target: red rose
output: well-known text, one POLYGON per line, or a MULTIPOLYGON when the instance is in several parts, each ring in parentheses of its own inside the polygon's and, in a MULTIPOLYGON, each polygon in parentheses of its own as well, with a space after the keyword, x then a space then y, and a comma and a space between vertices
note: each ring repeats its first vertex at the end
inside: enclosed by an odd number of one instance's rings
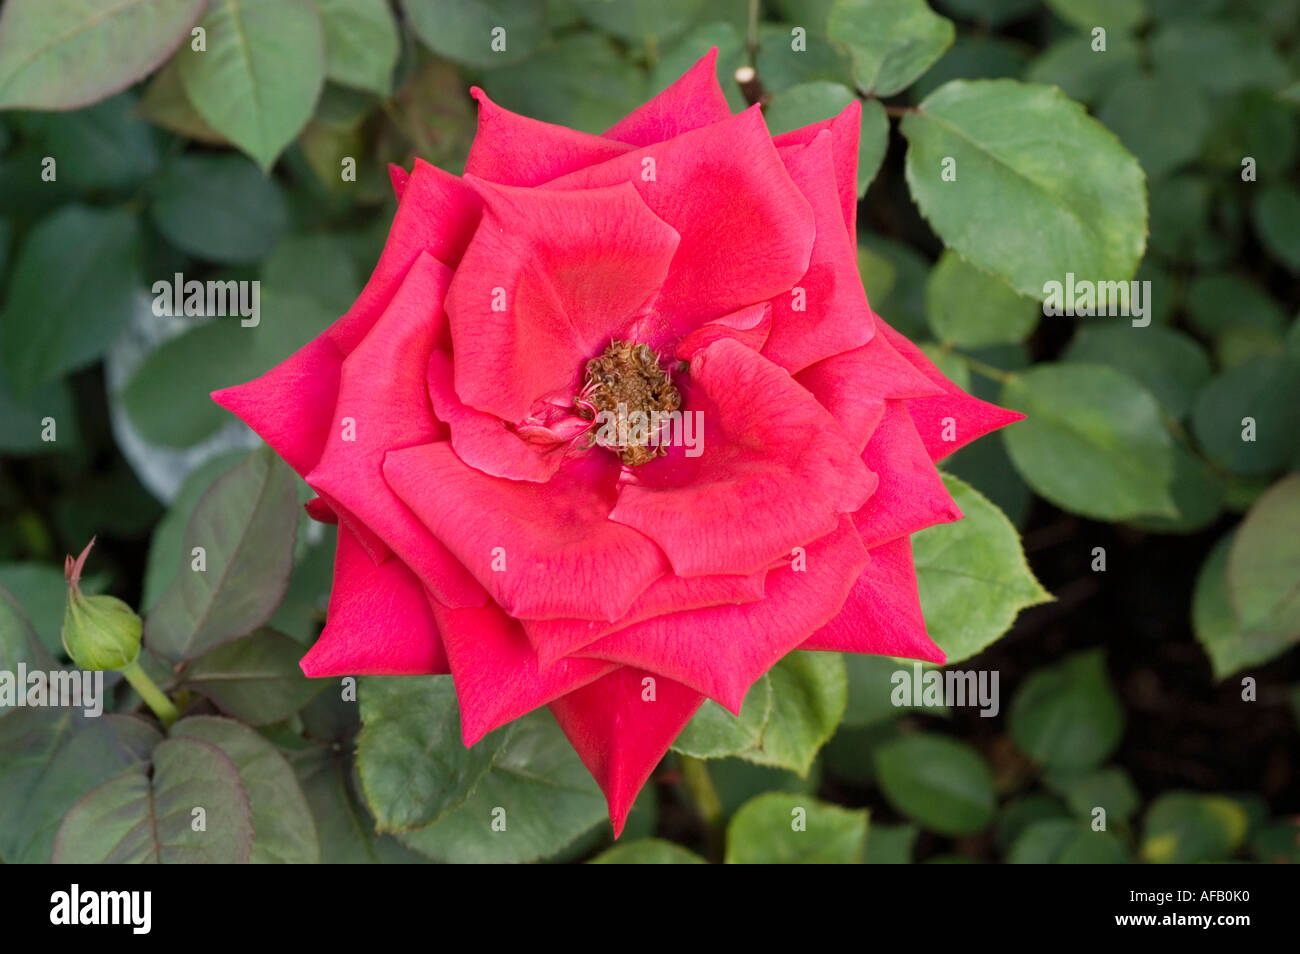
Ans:
POLYGON ((960 516, 932 461, 1019 416, 966 395, 870 310, 855 265, 855 183, 859 104, 832 119, 771 138, 758 107, 733 116, 716 81, 713 51, 677 82, 599 137, 513 115, 476 90, 480 123, 463 179, 416 161, 413 173, 393 170, 400 203, 383 255, 360 298, 333 326, 269 374, 213 396, 265 438, 319 493, 311 514, 339 524, 334 581, 326 628, 301 665, 307 675, 448 673, 454 675, 466 744, 541 705, 547 705, 605 792, 616 832, 656 763, 707 696, 737 712, 751 683, 796 647, 944 660, 921 620, 908 534, 960 516))

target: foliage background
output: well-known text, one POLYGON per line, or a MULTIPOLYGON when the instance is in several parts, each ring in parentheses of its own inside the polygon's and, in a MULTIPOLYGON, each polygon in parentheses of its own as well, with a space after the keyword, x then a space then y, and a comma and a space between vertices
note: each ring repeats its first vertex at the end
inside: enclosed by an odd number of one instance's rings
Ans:
MULTIPOLYGON (((141 0, 147 19, 93 35, 66 60, 33 60, 32 0, 8 0, 0 14, 0 580, 0 667, 61 657, 62 558, 98 534, 88 585, 149 611, 147 665, 191 710, 164 744, 146 722, 119 714, 95 725, 22 709, 0 716, 0 860, 109 857, 121 844, 77 827, 108 800, 132 801, 113 782, 153 764, 156 783, 208 771, 213 804, 252 809, 253 828, 231 841, 253 860, 585 860, 609 846, 601 798, 544 715, 492 736, 472 760, 461 751, 446 680, 363 680, 359 705, 299 676, 295 660, 319 630, 330 587, 331 532, 296 515, 307 492, 206 396, 267 369, 348 307, 378 255, 394 208, 385 166, 417 156, 459 173, 475 128, 472 83, 512 110, 598 133, 718 45, 721 80, 735 108, 745 104, 732 72, 753 58, 774 132, 824 118, 865 95, 859 266, 873 306, 975 394, 1028 410, 1032 421, 962 451, 946 465, 973 532, 1011 548, 990 558, 1005 575, 954 593, 922 580, 927 618, 961 668, 999 672, 1002 712, 900 710, 888 704, 890 660, 789 659, 736 721, 709 711, 662 767, 609 860, 691 860, 684 850, 740 862, 791 859, 790 805, 811 814, 799 857, 854 861, 1293 861, 1300 857, 1299 639, 1300 469, 1300 125, 1300 0, 934 0, 767 0, 753 34, 745 0, 483 0, 245 0, 246 46, 233 39, 233 0, 141 0), (1001 78, 1058 86, 1109 129, 1140 163, 1057 100, 1024 106, 1025 128, 1065 140, 1078 164, 1052 173, 1057 189, 1094 163, 1098 182, 1135 189, 1082 210, 1102 234, 1089 247, 1115 280, 1128 262, 1153 286, 1154 322, 1142 330, 1119 318, 1041 318, 1041 276, 1065 277, 1039 232, 1053 226, 1022 187, 970 188, 935 188, 929 157, 944 83, 1001 78), (176 569, 195 506, 245 535, 223 558, 264 609, 254 633, 227 619, 204 631, 177 619, 176 569), (178 271, 188 278, 261 279, 263 325, 153 317, 148 286, 178 271), (502 802, 544 808, 545 822, 519 821, 506 848, 480 822, 502 802), (462 789, 441 796, 429 753, 470 762, 462 789), (1042 598, 997 510, 1022 533, 1030 568, 1055 601, 1015 612, 1042 598), (207 59, 185 56, 193 23, 208 29, 207 59), (508 53, 485 54, 481 36, 506 24, 508 53), (808 52, 790 57, 791 27, 807 29, 808 52), (1095 806, 1107 808, 1107 832, 1088 827, 1095 806), (1240 440, 1242 417, 1256 418, 1256 441, 1240 440), (343 157, 357 159, 357 181, 339 177, 343 157), (1094 26, 1107 29, 1106 52, 1092 50, 1094 26), (44 157, 57 157, 57 179, 41 179, 44 157), (57 420, 57 441, 40 438, 47 416, 57 420), (1255 159, 1257 180, 1243 181, 1242 158, 1255 159), (520 787, 522 767, 547 783, 520 787)), ((85 18, 85 3, 45 0, 47 16, 85 18)), ((979 96, 1019 97, 1021 87, 966 87, 979 96)), ((136 712, 139 700, 118 684, 115 712, 136 712)), ((972 542, 962 536, 930 539, 930 551, 972 542)))

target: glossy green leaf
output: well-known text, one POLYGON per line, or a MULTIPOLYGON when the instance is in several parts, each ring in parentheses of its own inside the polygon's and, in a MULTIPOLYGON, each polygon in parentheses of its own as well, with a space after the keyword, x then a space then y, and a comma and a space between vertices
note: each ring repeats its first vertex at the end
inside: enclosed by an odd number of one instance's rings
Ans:
POLYGON ((128 92, 110 98, 91 107, 67 113, 34 113, 24 117, 24 131, 38 140, 43 151, 57 160, 57 181, 81 189, 128 189, 137 187, 156 170, 159 160, 158 138, 154 130, 136 115, 137 98, 128 92))
POLYGON ((1280 481, 1255 502, 1238 529, 1230 550, 1226 569, 1229 594, 1239 624, 1245 629, 1267 638, 1286 638, 1300 642, 1300 474, 1293 474, 1280 481))
POLYGON ((1068 272, 1093 281, 1123 281, 1133 276, 1145 246, 1146 202, 1142 171, 1138 163, 1105 128, 1054 87, 1024 85, 1010 80, 952 81, 930 95, 902 121, 902 130, 909 143, 906 165, 907 181, 920 210, 946 244, 975 266, 1005 278, 1022 294, 1042 299, 1047 282, 1064 282, 1068 272), (956 181, 944 181, 945 163, 954 159, 956 181), (1079 156, 1090 158, 1081 166, 1079 156))
POLYGON ((1254 87, 1275 90, 1287 81, 1289 72, 1266 32, 1256 28, 1206 19, 1171 22, 1163 25, 1150 40, 1150 56, 1155 68, 1175 75, 1186 84, 1199 86, 1215 94, 1230 94, 1254 87))
POLYGON ((1244 810, 1236 801, 1222 796, 1175 792, 1161 795, 1150 806, 1144 819, 1144 830, 1140 851, 1143 860, 1150 863, 1174 863, 1185 864, 1226 861, 1235 853, 1247 834, 1248 819, 1244 810))
MULTIPOLYGON (((67 584, 62 570, 51 565, 29 562, 23 563, 0 564, 0 585, 16 595, 21 594, 21 604, 42 644, 52 653, 62 656, 61 633, 67 598, 67 584)), ((106 581, 102 574, 83 577, 80 586, 83 592, 93 595, 104 591, 106 581)), ((8 667, 0 666, 1 671, 8 667)))
POLYGON ((930 274, 926 291, 927 312, 931 328, 939 340, 963 348, 976 348, 991 344, 1021 342, 1034 330, 1042 310, 1036 300, 1022 296, 1000 279, 971 265, 954 252, 946 250, 930 274))
MULTIPOLYGON (((430 826, 400 834, 401 842, 425 855, 451 863, 521 863, 552 855, 607 818, 606 800, 549 712, 538 710, 493 734, 508 735, 497 757, 466 800, 430 826)), ((475 746, 491 745, 492 735, 475 746)))
POLYGON ((875 751, 877 778, 886 798, 895 809, 927 829, 947 835, 969 834, 986 828, 993 820, 996 800, 992 773, 982 756, 967 744, 942 736, 916 733, 903 736, 882 746, 875 751))
POLYGON ((705 859, 672 842, 656 838, 649 838, 636 841, 621 843, 610 848, 591 860, 591 864, 706 864, 705 859))
POLYGON ((150 650, 174 662, 193 659, 249 633, 266 622, 284 594, 291 570, 298 515, 296 479, 291 469, 267 447, 251 454, 242 464, 217 480, 198 503, 186 527, 181 565, 174 580, 145 620, 145 644, 150 650), (196 569, 194 548, 203 547, 204 569, 196 569))
POLYGON ((913 535, 913 548, 921 605, 930 637, 946 652, 950 664, 972 657, 1007 631, 1020 610, 1052 599, 1040 585, 1026 563, 1016 531, 1003 514, 976 491, 957 478, 945 474, 944 485, 965 516, 955 523, 936 525, 913 535))
POLYGON ((846 809, 811 797, 788 793, 770 792, 750 800, 735 813, 727 827, 726 864, 863 864, 868 824, 867 811, 846 809))
POLYGON ((934 13, 923 0, 835 0, 827 21, 827 34, 832 43, 846 49, 852 59, 855 79, 860 90, 878 97, 890 96, 906 88, 929 68, 953 43, 955 31, 951 21, 934 13))
POLYGON ((206 0, 48 0, 7 0, 0 18, 0 108, 73 109, 117 93, 152 71, 171 55, 200 16, 206 0))
POLYGON ((1230 597, 1227 575, 1229 553, 1236 534, 1235 530, 1218 541, 1202 565, 1196 580, 1192 606, 1192 621, 1195 634, 1210 659, 1215 677, 1221 679, 1241 670, 1270 660, 1288 648, 1291 640, 1285 635, 1252 632, 1244 628, 1238 619, 1230 597))
POLYGON ((1146 387, 1170 415, 1181 418, 1189 411, 1196 393, 1210 378, 1212 371, 1209 357, 1194 339, 1176 330, 1157 326, 1135 327, 1126 322, 1122 324, 1085 325, 1075 335, 1063 359, 1071 363, 1101 364, 1116 368, 1146 387))
POLYGON ((290 765, 276 747, 256 732, 232 720, 205 716, 182 719, 170 730, 170 739, 194 739, 214 745, 235 765, 247 794, 252 816, 254 834, 251 857, 252 863, 277 863, 310 864, 320 862, 321 851, 310 807, 290 765))
POLYGON ((1132 526, 1153 532, 1183 534, 1196 532, 1212 524, 1223 511, 1226 501, 1225 481, 1206 460, 1189 448, 1184 437, 1178 437, 1174 445, 1174 472, 1170 491, 1178 516, 1145 516, 1129 521, 1132 526))
POLYGON ((292 639, 269 628, 263 628, 251 635, 220 646, 194 660, 185 671, 181 685, 208 698, 224 713, 253 725, 266 725, 288 718, 299 710, 325 686, 324 682, 306 678, 298 665, 303 654, 302 647, 292 639))
POLYGON ((779 93, 796 85, 822 81, 848 86, 854 86, 852 60, 846 50, 830 42, 825 35, 825 14, 833 4, 826 2, 820 29, 806 16, 792 11, 789 23, 759 23, 759 45, 755 60, 755 67, 765 89, 772 93, 779 93), (803 35, 794 33, 795 29, 803 29, 803 35))
POLYGON ((97 361, 128 322, 140 291, 137 273, 139 226, 134 216, 124 209, 102 210, 69 203, 41 221, 27 235, 16 256, 0 321, 0 358, 4 362, 7 380, 16 396, 26 397, 44 382, 97 361))
POLYGON ((180 74, 187 96, 203 120, 268 170, 310 118, 326 76, 325 33, 317 6, 310 0, 265 0, 253 5, 233 0, 211 0, 201 25, 206 31, 206 52, 184 47, 178 56, 180 74))
POLYGON ((1294 272, 1300 271, 1300 191, 1288 186, 1274 186, 1263 189, 1255 196, 1252 206, 1253 222, 1262 242, 1273 255, 1294 272))
POLYGON ((1097 118, 1120 138, 1121 142, 1136 155, 1149 177, 1158 178, 1188 163, 1198 155, 1210 132, 1212 119, 1211 108, 1205 97, 1199 90, 1168 74, 1158 73, 1150 76, 1133 75, 1121 80, 1108 92, 1097 118), (1178 109, 1170 109, 1169 103, 1178 103, 1178 109))
POLYGON ((1130 860, 1121 842, 1107 831, 1093 831, 1088 825, 1072 820, 1049 819, 1032 823, 1018 836, 1008 851, 1007 862, 1013 864, 1123 864, 1130 860))
POLYGON ((402 0, 402 6, 411 29, 419 39, 435 53, 457 62, 482 67, 494 67, 517 63, 529 56, 545 37, 545 0, 402 0))
POLYGON ((381 832, 415 829, 447 817, 473 794, 504 748, 511 730, 507 726, 468 748, 463 743, 456 695, 451 680, 445 677, 365 678, 358 689, 364 729, 359 742, 357 762, 365 796, 381 832))
POLYGON ((1120 81, 1140 74, 1137 43, 1124 33, 1108 33, 1105 50, 1096 50, 1091 36, 1066 36, 1045 49, 1032 63, 1024 75, 1025 82, 1060 86, 1070 99, 1092 104, 1099 101, 1120 81))
POLYGON ((712 700, 706 700, 672 745, 673 750, 695 758, 710 759, 735 755, 760 744, 773 710, 773 692, 771 680, 765 673, 748 691, 739 716, 733 715, 712 700))
POLYGON ((890 825, 874 824, 869 829, 865 862, 869 864, 912 864, 916 840, 921 832, 915 825, 890 825))
POLYGON ((387 0, 317 0, 325 33, 326 57, 326 75, 331 81, 386 96, 391 92, 393 71, 397 63, 400 39, 397 24, 387 0))
POLYGON ((768 673, 772 696, 771 712, 757 744, 739 753, 741 757, 758 764, 793 770, 801 775, 807 775, 818 751, 832 736, 842 717, 847 701, 847 678, 842 657, 838 653, 794 652, 782 659, 768 673))
MULTIPOLYGON (((838 115, 856 97, 852 91, 840 84, 826 81, 816 81, 792 86, 772 96, 766 106, 764 115, 770 131, 775 135, 838 115)), ((858 196, 863 195, 880 167, 888 145, 888 119, 878 101, 869 99, 863 103, 858 160, 858 196)))
POLYGON ((69 810, 56 834, 52 858, 57 863, 220 863, 244 863, 250 859, 254 832, 249 797, 234 763, 217 746, 195 739, 173 738, 162 741, 153 749, 151 765, 139 764, 82 796, 69 810), (195 810, 202 809, 205 824, 197 831, 195 810))
POLYGON ((1237 475, 1248 476, 1266 475, 1286 468, 1294 455, 1296 436, 1300 431, 1300 362, 1283 355, 1257 357, 1220 373, 1199 392, 1192 411, 1191 423, 1194 436, 1210 460, 1237 475))
POLYGON ((1009 714, 1010 734, 1017 746, 1037 763, 1057 769, 1079 771, 1095 768, 1107 759, 1119 743, 1124 727, 1123 707, 1109 680, 1102 651, 1091 651, 1069 657, 1057 665, 1035 671, 1021 685, 1012 701, 1009 714))
POLYGON ((154 183, 150 214, 159 231, 180 249, 199 258, 226 264, 246 264, 261 261, 279 239, 287 225, 287 210, 278 186, 261 174, 254 164, 237 155, 182 155, 166 165, 154 183))
MULTIPOLYGON (((20 663, 34 669, 48 670, 55 667, 55 661, 50 651, 42 642, 19 601, 6 587, 8 582, 0 579, 0 671, 16 673, 20 663)), ((4 853, 0 851, 0 859, 4 853)))
POLYGON ((1164 425, 1160 406, 1148 390, 1127 375, 1103 365, 1063 363, 1038 365, 1028 371, 1015 374, 1003 387, 1000 403, 1025 413, 1027 418, 1004 431, 1004 442, 1018 471, 1035 491, 1064 509, 1096 519, 1119 520, 1146 515, 1177 515, 1170 492, 1174 471, 1173 442, 1164 425))
POLYGON ((173 58, 151 79, 140 100, 138 110, 141 117, 166 130, 196 141, 213 145, 229 145, 227 138, 208 124, 198 112, 186 93, 180 73, 179 58, 173 58))

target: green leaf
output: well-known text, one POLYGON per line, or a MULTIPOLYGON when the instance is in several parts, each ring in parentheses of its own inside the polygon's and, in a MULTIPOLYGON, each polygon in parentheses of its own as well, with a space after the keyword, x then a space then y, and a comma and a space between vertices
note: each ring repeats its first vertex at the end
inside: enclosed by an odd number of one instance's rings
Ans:
POLYGON ((691 68, 698 60, 716 46, 718 50, 715 74, 733 112, 741 111, 748 106, 734 77, 735 71, 742 65, 748 62, 744 39, 740 30, 729 22, 701 23, 675 41, 660 57, 650 70, 648 93, 656 93, 665 89, 691 68))
POLYGON ((1209 379, 1212 373, 1209 357, 1195 340, 1178 331, 1153 325, 1141 328, 1126 325, 1086 325, 1076 333, 1062 360, 1074 363, 1107 365, 1125 373, 1148 389, 1169 415, 1180 419, 1188 413, 1197 392, 1209 379))
POLYGON ((908 864, 913 862, 915 844, 921 830, 913 825, 888 825, 876 824, 871 826, 868 836, 865 863, 870 864, 908 864))
POLYGON ((863 864, 869 818, 865 810, 849 810, 811 797, 771 791, 748 801, 733 816, 728 826, 725 863, 732 864, 863 864))
MULTIPOLYGON (((833 82, 817 81, 793 86, 772 96, 765 109, 765 118, 771 133, 775 135, 838 115, 856 96, 848 88, 833 82)), ((878 171, 888 146, 888 119, 877 99, 864 101, 859 142, 857 189, 860 198, 878 171)))
MULTIPOLYGON (((41 643, 52 653, 62 656, 61 633, 67 597, 67 585, 63 572, 48 564, 30 563, 0 564, 0 586, 15 594, 22 594, 22 604, 41 643)), ((102 575, 82 579, 80 586, 83 592, 92 595, 103 592, 106 580, 102 575)))
POLYGON ((254 164, 237 155, 183 155, 168 163, 154 182, 150 214, 159 231, 178 248, 199 258, 227 264, 247 264, 261 261, 278 241, 287 224, 287 210, 278 186, 262 175, 254 164))
POLYGON ((492 67, 518 63, 528 57, 545 37, 545 0, 409 0, 402 0, 401 4, 413 33, 434 53, 460 63, 482 67, 492 67), (504 49, 493 50, 493 41, 498 38, 504 42, 504 49), (505 31, 494 35, 493 30, 505 31))
POLYGON ((508 726, 491 734, 468 749, 462 741, 458 706, 452 681, 446 677, 363 678, 359 697, 364 728, 358 747, 357 762, 365 795, 380 831, 404 831, 439 821, 466 802, 500 755, 511 731, 508 726))
POLYGON ((827 22, 827 34, 831 42, 847 50, 852 59, 856 83, 864 94, 886 97, 905 89, 928 69, 953 43, 955 30, 951 21, 934 13, 923 0, 835 0, 827 22))
POLYGON ((62 110, 77 108, 116 93, 153 71, 176 49, 200 16, 206 0, 88 0, 8 0, 0 17, 0 109, 13 108, 62 110))
POLYGON ((673 750, 695 758, 710 759, 735 755, 760 744, 773 710, 773 693, 771 679, 765 674, 752 686, 747 694, 739 716, 733 715, 712 700, 707 699, 671 746, 673 750))
MULTIPOLYGON (((569 126, 585 132, 598 133, 610 127, 647 98, 644 74, 629 61, 610 40, 597 33, 575 33, 550 44, 517 66, 491 70, 483 76, 483 86, 494 101, 516 112, 545 121, 569 126), (600 76, 600 83, 591 83, 591 76, 600 76)), ((506 62, 494 59, 490 65, 506 62)))
POLYGON ((842 657, 839 653, 793 652, 778 662, 768 673, 772 696, 772 709, 759 742, 753 747, 739 752, 741 757, 757 764, 793 770, 801 775, 807 775, 818 752, 834 733, 844 712, 847 700, 847 678, 842 657))
POLYGON ((284 148, 296 137, 310 118, 324 82, 326 70, 325 33, 319 12, 312 0, 264 0, 257 4, 242 4, 237 0, 211 0, 201 26, 206 30, 206 52, 184 47, 178 56, 181 79, 188 98, 204 121, 258 162, 263 169, 268 171, 284 148))
POLYGON ((1188 284, 1186 298, 1190 322, 1193 328, 1210 337, 1219 337, 1232 328, 1249 327, 1280 335, 1286 325, 1286 316, 1278 304, 1255 279, 1238 274, 1219 272, 1198 275, 1188 284))
POLYGON ((1055 42, 1034 60, 1024 75, 1025 82, 1060 86, 1069 98, 1086 103, 1094 103, 1100 100, 1121 80, 1140 74, 1137 44, 1133 38, 1122 33, 1108 34, 1106 50, 1094 50, 1092 37, 1072 35, 1055 42))
POLYGON ((139 293, 137 271, 139 228, 136 218, 127 210, 100 210, 69 203, 41 221, 27 235, 14 264, 4 308, 0 315, 0 351, 11 387, 18 397, 30 396, 40 384, 97 361, 128 322, 139 293))
POLYGON ((825 20, 831 4, 826 1, 820 27, 792 11, 789 23, 759 23, 759 45, 754 65, 766 91, 778 93, 800 84, 823 81, 849 86, 854 84, 852 62, 846 51, 828 41, 825 35, 825 20), (801 28, 806 32, 801 38, 801 48, 796 48, 795 28, 801 28))
POLYGON ((926 300, 930 326, 939 340, 963 348, 976 348, 990 344, 1022 342, 1036 327, 1041 310, 1037 301, 1020 295, 1000 279, 971 265, 951 250, 946 250, 931 272, 927 283, 926 300))
POLYGON ((194 659, 261 626, 270 617, 288 587, 298 516, 295 474, 268 448, 261 448, 213 484, 196 507, 185 530, 182 568, 145 621, 145 643, 152 651, 174 662, 194 659), (204 549, 205 569, 195 569, 194 550, 197 546, 204 549))
POLYGON ((1300 271, 1300 192, 1286 184, 1264 188, 1255 196, 1252 206, 1253 222, 1263 244, 1274 256, 1294 272, 1300 271))
POLYGON ((590 864, 706 864, 705 859, 672 842, 655 837, 615 845, 591 860, 590 864))
POLYGON ((1112 134, 1054 87, 1024 85, 1010 80, 952 81, 930 95, 901 124, 909 144, 905 174, 915 202, 944 242, 972 264, 1005 278, 1021 293, 1041 300, 1048 282, 1064 280, 1069 271, 1093 281, 1129 280, 1136 270, 1146 242, 1146 200, 1141 167, 1112 134), (956 181, 943 181, 946 159, 955 159, 956 181))
POLYGON ((1150 40, 1150 56, 1156 70, 1172 73, 1188 86, 1197 86, 1216 94, 1230 94, 1254 87, 1275 90, 1287 81, 1289 70, 1265 31, 1209 19, 1168 22, 1161 27, 1150 40))
POLYGON ((1174 473, 1170 493, 1178 512, 1177 517, 1147 516, 1130 521, 1132 526, 1153 532, 1184 534, 1196 532, 1212 524, 1223 511, 1226 498, 1224 482, 1201 456, 1191 451, 1184 438, 1178 437, 1174 446, 1174 473))
POLYGON ((251 857, 253 863, 314 864, 321 860, 320 846, 310 807, 290 765, 275 747, 255 731, 228 719, 205 716, 184 718, 171 729, 170 737, 174 739, 194 739, 214 745, 233 763, 246 790, 250 806, 254 833, 251 857))
POLYGON ((1158 178, 1188 163, 1199 154, 1211 130, 1212 116, 1209 104, 1199 90, 1168 74, 1158 72, 1152 76, 1134 75, 1121 80, 1110 90, 1098 114, 1098 119, 1115 134, 1137 156, 1149 178, 1158 178), (1168 108, 1170 103, 1178 103, 1177 110, 1168 108))
POLYGON ((1215 679, 1222 679, 1240 670, 1269 661, 1288 648, 1291 641, 1287 636, 1251 632, 1241 625, 1231 601, 1227 575, 1229 555, 1236 533, 1235 529, 1216 543, 1198 573, 1193 597, 1192 618, 1194 633, 1210 658, 1215 679))
POLYGON ((21 605, 7 588, 9 581, 0 580, 0 671, 15 673, 21 663, 32 669, 49 670, 55 668, 55 661, 50 651, 41 641, 21 605))
POLYGON ((155 171, 159 160, 156 132, 136 115, 137 98, 129 92, 105 100, 92 107, 68 113, 36 113, 24 117, 24 130, 37 140, 46 154, 57 159, 57 182, 81 189, 126 189, 138 186, 155 171))
POLYGON ((1079 28, 1089 31, 1097 27, 1103 27, 1109 32, 1121 33, 1132 30, 1145 19, 1144 3, 1140 0, 1047 0, 1047 5, 1064 20, 1079 28))
POLYGON ((1022 18, 1039 7, 1040 0, 942 0, 942 5, 945 9, 966 19, 993 26, 998 26, 1022 18))
POLYGON ((1064 363, 1039 365, 1013 376, 1003 387, 1000 403, 1025 413, 1028 417, 1003 433, 1006 447, 1019 473, 1036 492, 1066 510, 1095 519, 1120 520, 1147 515, 1177 515, 1170 491, 1174 473, 1173 442, 1164 425, 1160 408, 1152 394, 1127 375, 1106 366, 1064 363))
POLYGON ((1300 431, 1300 363, 1283 355, 1257 357, 1220 373, 1200 391, 1192 410, 1192 431, 1209 460, 1237 475, 1248 476, 1268 475, 1286 468, 1294 455, 1296 436, 1300 431))
POLYGON ((1007 631, 1020 610, 1052 599, 1028 569, 1015 528, 995 506, 960 479, 944 474, 945 487, 966 517, 956 523, 936 525, 913 535, 913 556, 917 572, 921 605, 930 637, 945 651, 950 665, 975 655, 1007 631))
POLYGON ((166 513, 153 529, 144 578, 141 611, 146 612, 153 607, 175 577, 180 567, 188 565, 188 555, 183 549, 185 527, 198 501, 218 477, 232 470, 248 456, 245 451, 231 451, 208 459, 191 471, 172 500, 166 513))
POLYGON ((1150 863, 1173 863, 1186 864, 1227 861, 1237 850, 1247 834, 1248 819, 1242 806, 1232 799, 1222 796, 1175 792, 1159 796, 1148 809, 1140 852, 1143 860, 1150 863))
MULTIPOLYGON (((161 735, 149 724, 135 717, 108 715, 90 719, 76 709, 22 708, 10 711, 0 719, 0 857, 8 864, 49 863, 55 834, 64 815, 82 794, 136 765, 145 763, 161 735)), ((4 612, 4 600, 0 597, 0 613, 4 612)))
POLYGON ((1057 665, 1035 671, 1022 684, 1012 701, 1009 717, 1010 734, 1017 746, 1038 763, 1055 769, 1079 771, 1095 768, 1110 756, 1119 743, 1124 724, 1124 711, 1106 673, 1103 653, 1098 650, 1074 655, 1057 665))
POLYGON ((1087 825, 1074 820, 1048 819, 1031 823, 1019 834, 1008 851, 1007 862, 1014 864, 1116 864, 1127 863, 1129 859, 1124 847, 1113 835, 1105 831, 1094 831, 1087 825))
MULTIPOLYGON (((848 678, 848 702, 842 724, 846 727, 867 727, 891 720, 905 711, 919 707, 920 700, 915 700, 913 705, 902 707, 895 705, 892 698, 895 687, 895 674, 902 671, 910 681, 912 661, 904 662, 894 657, 849 653, 843 656, 848 678)), ((946 707, 929 709, 936 713, 945 711, 946 707)))
POLYGON ((701 11, 705 0, 574 0, 578 14, 597 28, 630 43, 643 44, 648 41, 661 41, 685 30, 701 11))
POLYGON ((250 857, 254 832, 249 797, 234 763, 217 746, 195 739, 174 738, 161 741, 153 751, 151 767, 141 763, 83 795, 68 811, 55 837, 53 857, 55 863, 247 863, 250 857), (204 830, 194 830, 194 810, 202 807, 205 818, 204 830))
POLYGON ((180 74, 179 59, 174 57, 155 75, 143 93, 138 108, 139 114, 150 122, 166 130, 200 142, 215 145, 229 145, 227 138, 210 126, 197 111, 186 93, 180 74))
POLYGON ((1095 808, 1105 808, 1107 825, 1114 822, 1127 823, 1140 808, 1140 797, 1130 777, 1122 768, 1112 767, 1090 771, 1054 770, 1048 772, 1044 780, 1048 788, 1061 795, 1073 813, 1090 821, 1095 808))
POLYGON ((306 679, 299 666, 303 648, 292 639, 271 629, 263 628, 249 636, 225 644, 195 659, 185 671, 181 685, 208 698, 224 713, 253 725, 266 725, 286 719, 298 711, 325 686, 322 681, 306 679))
POLYGON ((1256 501, 1239 527, 1229 552, 1226 571, 1229 594, 1237 620, 1244 629, 1267 638, 1279 638, 1300 641, 1300 474, 1293 474, 1278 482, 1256 501))
MULTIPOLYGON (((480 780, 467 800, 431 825, 399 836, 403 843, 425 855, 451 863, 521 863, 555 854, 607 817, 606 800, 549 712, 538 710, 493 733, 508 736, 490 769, 480 780), (505 825, 504 830, 493 830, 494 821, 505 825)), ((475 746, 490 745, 490 736, 475 746)))
POLYGON ((941 736, 916 733, 902 736, 879 747, 875 753, 877 777, 885 797, 894 808, 927 829, 946 835, 962 835, 980 831, 992 822, 997 803, 992 773, 982 756, 967 744, 941 736))
POLYGON ((958 36, 950 50, 924 75, 915 83, 907 95, 917 102, 947 82, 954 79, 975 79, 1020 78, 1027 64, 1028 57, 1022 45, 999 38, 966 34, 958 36))
POLYGON ((333 82, 387 96, 391 93, 393 72, 398 60, 400 40, 398 28, 387 0, 317 0, 324 27, 326 51, 326 76, 333 82))

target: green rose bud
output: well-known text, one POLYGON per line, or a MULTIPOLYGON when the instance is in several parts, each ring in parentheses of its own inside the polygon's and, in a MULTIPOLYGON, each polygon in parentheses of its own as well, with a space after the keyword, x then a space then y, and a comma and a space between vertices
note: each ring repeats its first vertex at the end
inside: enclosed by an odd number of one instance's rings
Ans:
POLYGON ((80 591, 79 582, 83 565, 94 543, 93 539, 75 560, 69 556, 65 562, 65 576, 68 582, 68 599, 62 631, 62 642, 65 650, 76 665, 85 670, 120 670, 134 663, 140 652, 143 620, 124 601, 108 595, 87 596, 80 591))

